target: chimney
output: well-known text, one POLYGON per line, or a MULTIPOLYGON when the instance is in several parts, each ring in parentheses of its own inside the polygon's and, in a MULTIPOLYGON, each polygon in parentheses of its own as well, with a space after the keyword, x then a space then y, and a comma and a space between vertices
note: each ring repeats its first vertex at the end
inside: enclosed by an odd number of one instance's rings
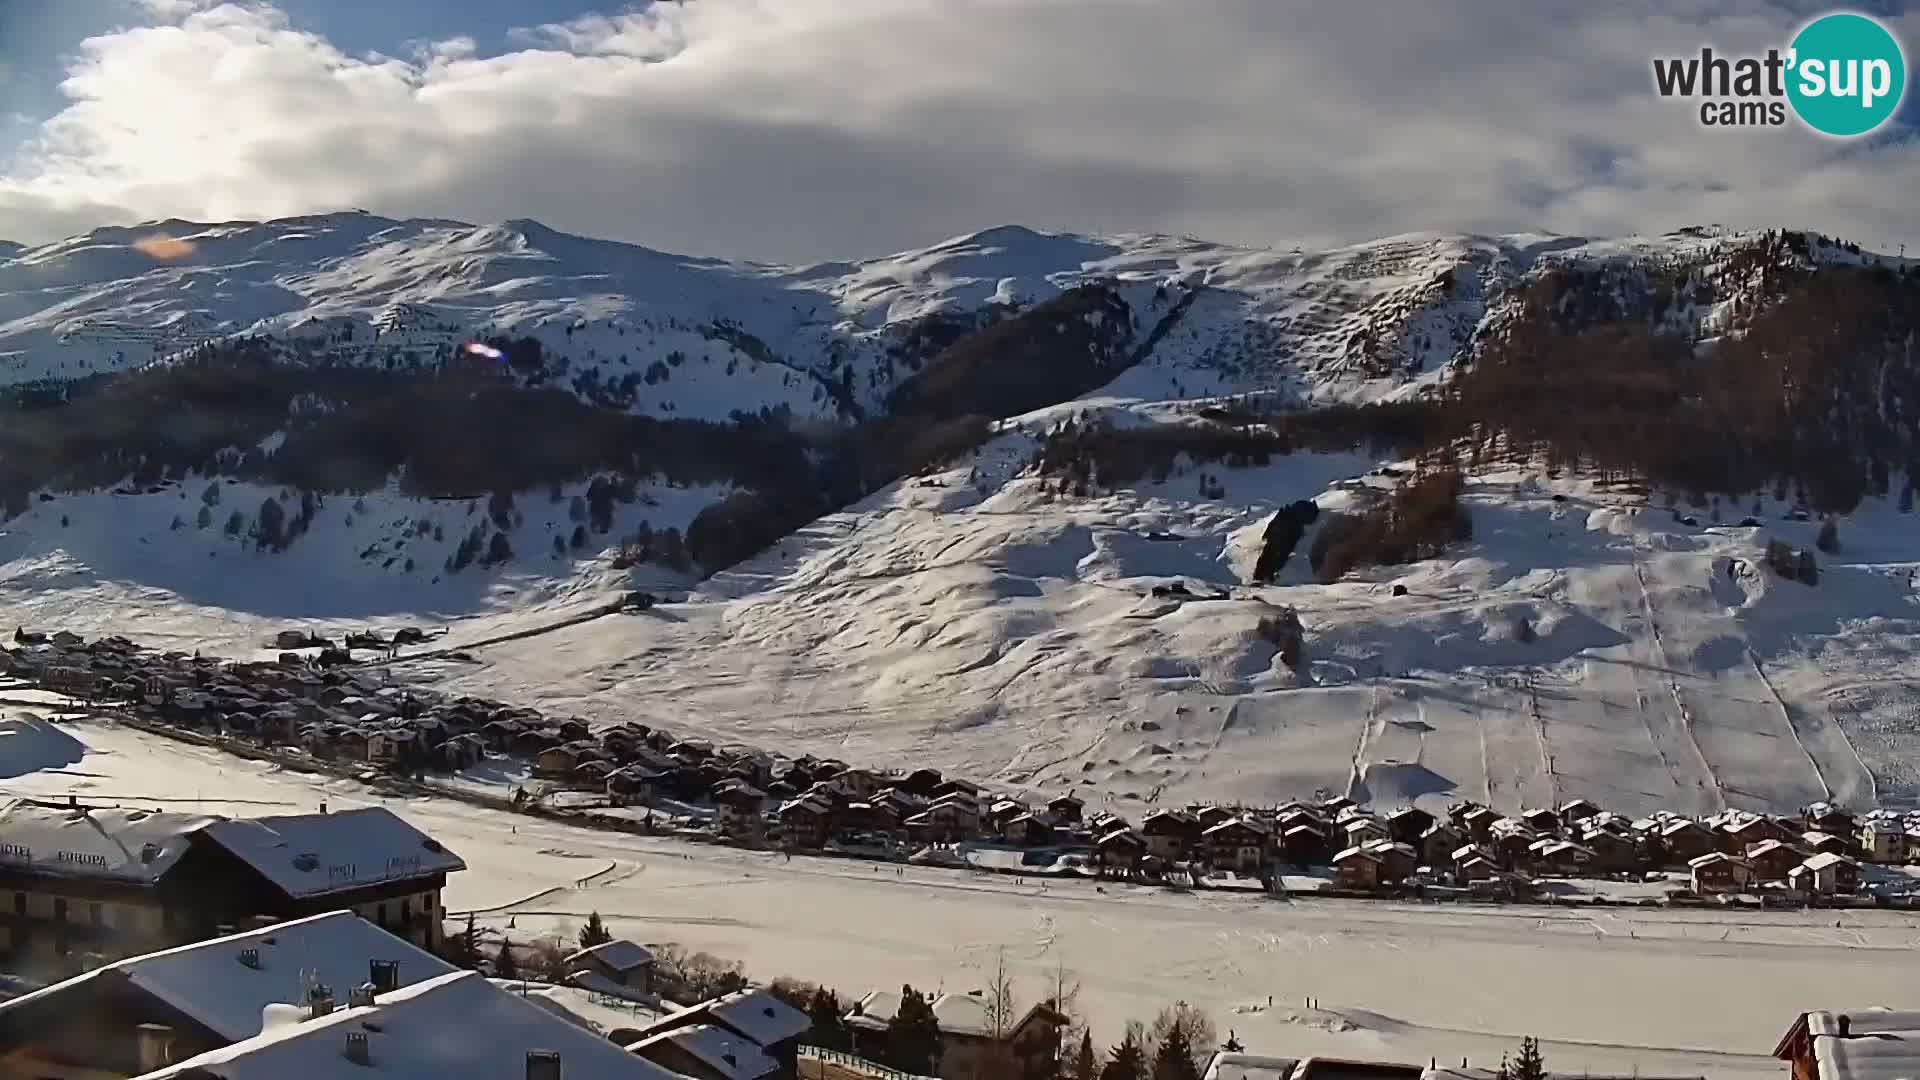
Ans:
POLYGON ((376 989, 373 984, 368 983, 354 988, 350 991, 348 1004, 350 1008, 372 1007, 376 1000, 376 989))
POLYGON ((140 861, 144 864, 150 864, 157 858, 161 851, 160 845, 150 842, 143 845, 140 851, 140 861))
POLYGON ((1843 1014, 1837 1017, 1838 1035, 1841 1038, 1851 1038, 1851 1019, 1849 1015, 1843 1014))
POLYGON ((327 1016, 334 1011, 335 1002, 331 989, 323 985, 316 985, 308 990, 307 999, 310 1019, 316 1019, 327 1016))
POLYGON ((371 1064, 368 1034, 364 1031, 350 1031, 346 1033, 343 1054, 347 1059, 357 1065, 366 1066, 371 1064))
POLYGON ((240 950, 239 961, 243 966, 256 970, 261 968, 259 949, 250 947, 240 950))
POLYGON ((369 961, 370 975, 369 982, 376 992, 381 994, 393 992, 399 988, 398 977, 398 961, 374 959, 369 961))
POLYGON ((318 810, 319 814, 324 815, 328 814, 328 804, 324 801, 320 801, 318 810))
POLYGON ((138 1066, 141 1073, 156 1071, 172 1064, 172 1046, 175 1033, 171 1027, 159 1024, 147 1023, 138 1026, 136 1033, 138 1066))
POLYGON ((562 1080, 562 1064, 559 1052, 546 1050, 529 1050, 526 1054, 526 1080, 562 1080))

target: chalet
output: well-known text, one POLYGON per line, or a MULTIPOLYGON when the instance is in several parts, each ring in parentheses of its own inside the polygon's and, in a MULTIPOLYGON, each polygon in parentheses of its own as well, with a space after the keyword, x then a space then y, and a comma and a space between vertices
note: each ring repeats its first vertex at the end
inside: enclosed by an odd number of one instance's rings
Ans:
POLYGON ((1470 838, 1478 842, 1484 842, 1490 839, 1494 825, 1503 818, 1500 814, 1484 806, 1473 806, 1461 816, 1461 826, 1470 838))
POLYGON ((1120 870, 1130 875, 1137 872, 1143 859, 1147 853, 1147 842, 1129 829, 1122 827, 1102 836, 1095 841, 1094 848, 1098 862, 1103 871, 1120 870))
MULTIPOLYGON (((941 1080, 976 1080, 983 1077, 1051 1075, 1066 1017, 1044 1003, 1033 1006, 1009 1023, 1004 1031, 996 1032, 984 995, 943 993, 930 1003, 942 1037, 937 1072, 941 1080)), ((899 1009, 900 995, 878 990, 862 997, 844 1020, 854 1036, 857 1053, 877 1055, 884 1046, 888 1024, 899 1009)))
POLYGON ((1563 824, 1570 827, 1579 825, 1601 812, 1596 805, 1584 798, 1576 798, 1562 803, 1558 809, 1558 814, 1563 824))
POLYGON ((1715 850, 1717 846, 1713 832, 1701 823, 1692 819, 1675 817, 1667 820, 1657 828, 1656 834, 1670 863, 1684 863, 1690 865, 1692 860, 1715 850))
POLYGON ((1364 851, 1375 856, 1379 863, 1378 880, 1383 883, 1394 883, 1403 881, 1414 874, 1418 867, 1418 856, 1414 848, 1409 845, 1394 842, 1390 838, 1371 841, 1363 847, 1364 851))
POLYGON ((726 780, 713 791, 712 799, 716 807, 716 825, 723 834, 739 836, 758 832, 762 822, 762 808, 766 797, 765 793, 739 780, 726 780))
POLYGON ((1318 808, 1323 815, 1336 816, 1342 812, 1357 807, 1355 800, 1346 796, 1333 796, 1322 800, 1318 804, 1318 808))
POLYGON ((1001 831, 1003 838, 1010 843, 1029 847, 1047 844, 1052 838, 1054 830, 1050 822, 1043 817, 1030 813, 1023 813, 1004 824, 1001 831))
POLYGON ((1808 807, 1803 816, 1804 828, 1808 831, 1818 831, 1840 836, 1853 836, 1857 831, 1857 821, 1854 815, 1829 803, 1817 803, 1808 807))
POLYGON ((980 798, 981 792, 979 787, 969 781, 958 778, 948 778, 938 783, 931 792, 931 798, 936 800, 949 795, 959 794, 976 801, 980 798))
POLYGON ((1331 854, 1327 837, 1322 828, 1316 825, 1302 823, 1285 829, 1280 838, 1280 848, 1283 858, 1289 863, 1297 867, 1305 867, 1325 862, 1331 854))
POLYGON ((1328 822, 1323 816, 1311 809, 1292 803, 1275 814, 1275 824, 1281 833, 1300 825, 1309 825, 1324 834, 1328 822))
POLYGON ((565 959, 570 981, 587 989, 593 989, 594 978, 615 986, 644 993, 652 993, 656 957, 645 947, 623 939, 617 939, 578 951, 565 959), (579 973, 588 973, 593 979, 579 979, 579 973))
POLYGON ((484 742, 472 734, 460 734, 441 742, 435 751, 442 767, 449 771, 458 772, 481 764, 485 759, 486 752, 484 742))
POLYGON ((1265 865, 1268 839, 1267 832, 1239 818, 1230 818, 1205 830, 1202 835, 1203 847, 1212 866, 1248 874, 1259 874, 1265 865))
POLYGON ((1776 1046, 1772 1056, 1788 1064, 1788 1080, 1879 1080, 1911 1074, 1912 1047, 1920 1038, 1920 1012, 1873 1007, 1836 1012, 1816 1011, 1800 1014, 1776 1046))
POLYGON ((923 798, 931 798, 940 788, 943 783, 943 777, 939 770, 928 768, 916 768, 901 778, 895 786, 908 793, 923 798))
POLYGON ((610 802, 617 806, 635 803, 651 803, 657 796, 657 782, 662 775, 640 765, 630 765, 607 773, 605 788, 610 802))
POLYGON ((189 1057, 146 1074, 143 1080, 206 1080, 251 1077, 327 1077, 375 1075, 415 1078, 509 1076, 540 1080, 563 1076, 592 1077, 596 1080, 676 1080, 678 1074, 624 1048, 584 1026, 535 1005, 472 971, 457 971, 382 994, 365 987, 350 990, 342 1003, 328 996, 292 1013, 309 1017, 199 1056, 189 1057))
POLYGON ((759 1080, 780 1075, 780 1065, 752 1041, 714 1025, 697 1024, 666 1030, 626 1046, 628 1052, 681 1076, 701 1080, 759 1080))
POLYGON ((1454 850, 1460 847, 1465 838, 1459 830, 1445 821, 1434 821, 1422 832, 1415 845, 1423 865, 1434 867, 1443 867, 1447 865, 1454 850))
POLYGON ((1192 849, 1200 840, 1202 830, 1195 819, 1180 811, 1161 809, 1148 814, 1142 821, 1140 830, 1147 844, 1149 853, 1164 861, 1180 861, 1188 858, 1192 849))
POLYGON ((1489 848, 1502 865, 1508 867, 1517 867, 1525 864, 1530 856, 1530 849, 1538 837, 1522 823, 1516 819, 1503 818, 1496 822, 1490 834, 1489 848))
POLYGON ((1029 809, 1024 803, 1010 799, 1001 799, 993 802, 984 817, 986 826, 995 832, 1003 835, 1007 824, 1016 818, 1029 813, 1029 809))
POLYGON ((1838 854, 1823 853, 1814 855, 1789 871, 1788 880, 1792 886, 1811 895, 1848 894, 1857 891, 1860 881, 1859 866, 1851 859, 1838 854))
POLYGON ((1590 871, 1595 861, 1595 853, 1589 848, 1567 840, 1553 839, 1544 841, 1534 854, 1534 866, 1538 872, 1561 877, 1576 876, 1590 871))
POLYGON ((1357 846, 1377 840, 1392 839, 1388 827, 1376 819, 1369 816, 1359 816, 1348 819, 1341 827, 1348 846, 1357 846))
POLYGON ((1203 832, 1225 822, 1234 819, 1235 815, 1233 811, 1225 807, 1217 805, 1207 805, 1198 809, 1194 814, 1203 832))
POLYGON ((1851 849, 1849 842, 1842 836, 1819 831, 1809 831, 1801 834, 1801 845, 1816 854, 1825 853, 1840 855, 1848 854, 1851 849))
POLYGON ((1050 800, 1045 808, 1055 821, 1070 824, 1077 824, 1083 820, 1084 806, 1083 801, 1071 794, 1064 794, 1050 800))
POLYGON ((784 840, 788 845, 803 848, 816 849, 824 846, 831 833, 833 810, 825 801, 816 796, 808 795, 791 800, 780 807, 778 814, 784 840))
POLYGON ((881 778, 876 772, 862 768, 850 768, 840 773, 836 778, 847 790, 851 797, 864 800, 869 798, 883 786, 881 778))
POLYGON ((1491 858, 1484 854, 1477 852, 1457 862, 1454 871, 1456 880, 1462 883, 1471 883, 1491 880, 1498 875, 1498 868, 1491 858))
POLYGON ((1376 853, 1356 846, 1344 849, 1333 857, 1334 881, 1341 887, 1350 889, 1369 890, 1376 888, 1381 882, 1381 857, 1376 853))
POLYGON ((1792 845, 1777 839, 1768 839, 1752 845, 1744 852, 1744 857, 1753 870, 1755 882, 1785 882, 1793 868, 1805 860, 1809 854, 1792 845))
POLYGON ((1396 842, 1416 846, 1428 828, 1434 824, 1434 815, 1414 807, 1407 807, 1396 811, 1387 817, 1386 824, 1390 838, 1396 842))
POLYGON ((1906 832, 1903 822, 1897 819, 1881 818, 1870 818, 1859 826, 1859 842, 1861 855, 1868 862, 1890 864, 1904 862, 1906 857, 1906 832))
POLYGON ((1555 810, 1543 808, 1524 811, 1520 816, 1520 820, 1536 833, 1544 835, 1557 834, 1564 824, 1561 815, 1555 810))
POLYGON ((573 786, 587 791, 604 790, 606 779, 614 770, 614 766, 604 760, 595 758, 583 761, 574 768, 568 779, 573 786))
POLYGON ((1749 887, 1753 879, 1752 867, 1742 859, 1717 851, 1698 856, 1688 861, 1692 891, 1700 895, 1741 891, 1749 887))
POLYGON ((1793 839, 1794 833, 1775 819, 1758 814, 1744 814, 1724 820, 1718 828, 1723 837, 1722 850, 1735 854, 1743 853, 1753 846, 1767 840, 1786 841, 1793 839))
POLYGON ((925 843, 954 843, 975 835, 977 828, 977 818, 969 814, 960 803, 946 801, 937 801, 925 811, 907 819, 902 823, 910 838, 925 843))
POLYGON ((807 1014, 788 1005, 764 989, 746 989, 719 996, 661 1018, 640 1031, 640 1043, 666 1032, 702 1025, 724 1031, 749 1042, 774 1061, 781 1075, 790 1077, 797 1074, 798 1046, 812 1026, 807 1014))
POLYGON ((1611 829, 1603 828, 1590 828, 1582 834, 1580 843, 1592 853, 1591 869, 1603 873, 1624 873, 1637 869, 1643 861, 1640 849, 1634 840, 1611 829))
POLYGON ((308 1004, 296 999, 302 984, 347 989, 367 984, 387 992, 452 974, 456 969, 446 962, 383 931, 349 912, 337 911, 122 960, 0 1004, 0 1076, 13 1077, 12 1062, 33 1061, 33 1076, 125 1076, 139 1074, 260 1035, 267 1010, 308 1004))

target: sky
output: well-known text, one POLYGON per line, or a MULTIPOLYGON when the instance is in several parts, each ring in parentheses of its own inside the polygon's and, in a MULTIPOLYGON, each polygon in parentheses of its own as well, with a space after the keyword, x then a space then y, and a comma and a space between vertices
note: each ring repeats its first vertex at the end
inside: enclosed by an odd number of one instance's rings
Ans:
MULTIPOLYGON (((885 254, 1004 223, 1049 230, 1174 233, 1255 246, 1325 246, 1414 231, 1623 235, 1701 224, 1818 229, 1887 253, 1920 240, 1920 93, 1909 93, 1896 121, 1863 141, 1834 142, 1801 128, 1704 129, 1695 106, 1653 94, 1652 58, 1782 47, 1797 27, 1830 6, 1806 0, 807 0, 668 0, 628 7, 579 0, 0 0, 0 238, 36 244, 105 225, 164 219, 250 219, 346 209, 485 222, 531 217, 556 228, 691 254, 802 263, 885 254)), ((1899 0, 1854 5, 1887 20, 1920 67, 1920 11, 1899 0)))

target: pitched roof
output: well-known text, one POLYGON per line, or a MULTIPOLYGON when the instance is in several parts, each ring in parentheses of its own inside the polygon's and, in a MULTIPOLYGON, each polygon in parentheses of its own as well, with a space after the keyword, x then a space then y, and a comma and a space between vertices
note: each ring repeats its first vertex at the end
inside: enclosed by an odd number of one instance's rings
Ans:
POLYGON ((1843 864, 1854 865, 1854 861, 1843 855, 1828 852, 1816 854, 1807 859, 1802 865, 1811 870, 1819 870, 1843 864))
POLYGON ((27 869, 36 874, 109 879, 150 884, 157 882, 190 847, 193 835, 222 819, 214 816, 58 805, 17 799, 0 808, 0 865, 27 869))
POLYGON ((677 1074, 628 1052, 608 1040, 496 986, 476 972, 458 971, 384 995, 373 1006, 342 1009, 320 1019, 281 1025, 259 1035, 146 1075, 146 1080, 210 1076, 228 1080, 362 1080, 381 1075, 410 1080, 525 1080, 527 1051, 545 1050, 560 1053, 565 1074, 607 1080, 676 1080, 677 1074), (370 1063, 362 1067, 344 1055, 348 1034, 366 1037, 370 1063))
POLYGON ((1881 1007, 1840 1012, 1817 1011, 1805 1015, 1820 1080, 1897 1080, 1920 1075, 1920 1011, 1893 1010, 1881 1007), (1839 1018, 1844 1015, 1849 1019, 1850 1033, 1845 1039, 1839 1036, 1839 1018))
POLYGON ((1286 1080, 1297 1063, 1294 1059, 1275 1058, 1243 1053, 1217 1051, 1212 1055, 1202 1080, 1286 1080))
POLYGON ((617 939, 578 951, 566 959, 569 964, 590 957, 615 971, 627 972, 655 963, 655 956, 643 946, 624 939, 617 939))
POLYGON ((337 812, 222 821, 204 828, 203 835, 252 867, 290 897, 310 898, 390 880, 416 878, 466 869, 465 861, 382 806, 337 812))
POLYGON ((764 989, 749 989, 727 994, 695 1006, 718 1023, 754 1041, 763 1047, 798 1037, 811 1028, 811 1019, 804 1013, 788 1005, 764 989))
POLYGON ((0 1004, 0 1018, 31 1013, 38 1005, 55 1003, 74 990, 118 976, 225 1039, 237 1041, 260 1034, 264 1010, 272 1004, 299 1005, 307 986, 316 983, 331 987, 337 1000, 345 1000, 350 989, 369 981, 371 960, 395 961, 401 987, 455 972, 456 968, 348 911, 338 911, 124 960, 0 1004), (240 962, 244 948, 257 953, 257 968, 240 962))
POLYGON ((778 1072, 779 1064, 765 1054, 761 1046, 721 1027, 702 1024, 662 1032, 629 1045, 627 1052, 646 1057, 648 1050, 664 1043, 670 1043, 729 1080, 755 1080, 778 1072))

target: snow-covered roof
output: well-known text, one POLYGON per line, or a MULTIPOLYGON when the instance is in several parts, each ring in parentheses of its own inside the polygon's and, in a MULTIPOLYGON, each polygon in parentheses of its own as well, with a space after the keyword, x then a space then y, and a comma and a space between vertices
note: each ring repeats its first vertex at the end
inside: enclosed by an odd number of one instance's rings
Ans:
POLYGON ((1295 1059, 1276 1058, 1244 1053, 1215 1051, 1204 1073, 1204 1080, 1286 1080, 1297 1063, 1295 1059))
POLYGON ((396 961, 400 987, 453 973, 453 966, 346 910, 320 915, 121 961, 0 1005, 0 1016, 33 1009, 80 988, 117 975, 229 1041, 245 1040, 261 1033, 263 1012, 271 1004, 299 1005, 305 998, 306 987, 315 983, 330 987, 337 1001, 345 1001, 350 990, 370 981, 372 961, 396 961), (242 950, 252 950, 256 966, 242 962, 242 950))
POLYGON ((1816 871, 1843 864, 1852 865, 1854 861, 1845 856, 1835 853, 1828 852, 1815 854, 1809 858, 1801 865, 1811 870, 1816 871))
POLYGON ((779 1068, 778 1063, 764 1053, 760 1046, 721 1027, 702 1024, 666 1031, 627 1046, 628 1053, 646 1056, 649 1049, 664 1043, 671 1043, 727 1080, 753 1080, 774 1074, 779 1068))
POLYGON ((382 1075, 407 1080, 524 1080, 528 1051, 548 1051, 560 1054, 564 1076, 591 1076, 599 1080, 677 1080, 678 1075, 493 984, 476 972, 458 971, 381 996, 374 1006, 342 1009, 316 1020, 288 1024, 146 1075, 145 1080, 164 1080, 205 1070, 226 1080, 356 1080, 382 1075), (368 1065, 355 1064, 345 1053, 349 1035, 366 1039, 368 1065))
POLYGON ((413 878, 464 870, 465 861, 382 806, 340 812, 222 821, 205 829, 204 835, 239 858, 293 898, 309 898, 389 880, 413 878))
POLYGON ((625 939, 617 939, 579 951, 566 959, 571 964, 589 957, 615 971, 627 972, 655 963, 655 956, 644 947, 625 939))
POLYGON ((1808 1030, 1820 1080, 1904 1080, 1920 1074, 1920 1011, 1903 1011, 1876 1007, 1842 1012, 1819 1011, 1807 1013, 1808 1030), (1839 1036, 1839 1017, 1848 1017, 1850 1032, 1846 1039, 1839 1036))
POLYGON ((147 883, 157 882, 189 848, 193 835, 221 819, 213 816, 55 805, 16 799, 0 809, 0 865, 30 870, 37 874, 110 879, 147 883))
POLYGON ((765 1047, 801 1036, 811 1028, 811 1019, 804 1013, 788 1005, 764 989, 749 989, 728 994, 694 1006, 717 1022, 765 1047))
MULTIPOLYGON (((992 1029, 984 996, 943 993, 930 1002, 941 1032, 982 1037, 989 1035, 992 1029)), ((884 1026, 896 1015, 901 1003, 901 995, 896 991, 870 991, 858 1004, 857 1026, 884 1026)))

